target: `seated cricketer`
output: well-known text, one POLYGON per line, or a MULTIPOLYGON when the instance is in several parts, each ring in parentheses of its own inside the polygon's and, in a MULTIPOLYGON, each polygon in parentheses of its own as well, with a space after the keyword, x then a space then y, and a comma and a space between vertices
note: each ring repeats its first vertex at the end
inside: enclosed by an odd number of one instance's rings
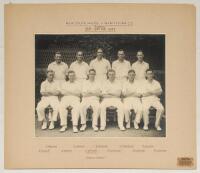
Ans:
POLYGON ((94 130, 94 131, 98 131, 98 126, 97 128, 98 122, 98 121, 100 110, 100 105, 99 101, 101 93, 101 89, 99 83, 98 84, 95 78, 96 72, 94 69, 90 69, 89 72, 89 79, 87 80, 83 83, 82 93, 83 99, 82 97, 81 108, 81 122, 82 126, 81 126, 80 130, 83 131, 86 129, 86 119, 87 109, 90 108, 92 109, 92 126, 94 130))
POLYGON ((76 133, 78 132, 78 127, 77 129, 79 116, 80 110, 79 112, 80 104, 81 87, 80 84, 75 79, 75 72, 70 70, 68 73, 68 75, 69 81, 65 82, 61 85, 61 93, 63 96, 60 103, 59 110, 61 122, 62 129, 61 127, 60 132, 64 132, 67 128, 67 117, 69 108, 71 108, 72 121, 73 127, 73 132, 76 133))
POLYGON ((128 73, 128 80, 123 84, 123 88, 122 93, 124 97, 123 101, 124 105, 124 112, 125 116, 126 128, 130 128, 130 116, 131 110, 134 110, 135 114, 136 114, 134 122, 134 127, 135 129, 139 129, 139 128, 138 124, 140 123, 142 116, 142 110, 141 95, 139 82, 136 80, 135 79, 135 71, 133 70, 129 70, 128 73))
POLYGON ((156 115, 155 128, 159 131, 161 131, 160 122, 161 117, 164 111, 163 105, 161 104, 159 96, 162 94, 162 89, 160 83, 154 79, 154 74, 152 70, 148 69, 146 72, 146 74, 147 80, 144 81, 143 88, 142 100, 143 110, 143 117, 144 125, 143 129, 146 130, 148 130, 149 118, 149 109, 150 107, 154 107, 156 110, 156 115))
POLYGON ((101 103, 100 123, 101 127, 100 128, 101 131, 105 130, 106 124, 106 110, 107 108, 112 106, 117 108, 118 124, 120 130, 124 131, 125 129, 123 125, 124 117, 123 109, 123 105, 121 101, 122 87, 120 82, 115 79, 115 72, 113 69, 109 69, 111 70, 108 70, 108 80, 103 84, 102 89, 102 95, 103 99, 101 103))
POLYGON ((42 127, 43 131, 45 129, 47 129, 47 120, 45 116, 45 109, 49 106, 51 106, 53 110, 52 117, 49 117, 49 121, 51 122, 49 126, 49 129, 54 129, 54 121, 57 121, 58 109, 59 105, 58 96, 60 94, 59 90, 59 86, 58 82, 55 82, 54 79, 54 71, 50 70, 47 70, 47 78, 46 80, 42 82, 40 92, 42 96, 42 97, 36 108, 38 117, 38 121, 42 121, 43 122, 42 127))

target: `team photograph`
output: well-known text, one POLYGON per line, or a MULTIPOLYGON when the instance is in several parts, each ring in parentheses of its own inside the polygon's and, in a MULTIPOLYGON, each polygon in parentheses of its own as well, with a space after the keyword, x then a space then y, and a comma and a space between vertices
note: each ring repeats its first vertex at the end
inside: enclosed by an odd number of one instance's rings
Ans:
POLYGON ((75 136, 80 137, 166 137, 166 121, 165 98, 165 35, 161 34, 121 34, 69 35, 55 35, 37 34, 35 37, 35 135, 38 137, 71 137, 75 136))

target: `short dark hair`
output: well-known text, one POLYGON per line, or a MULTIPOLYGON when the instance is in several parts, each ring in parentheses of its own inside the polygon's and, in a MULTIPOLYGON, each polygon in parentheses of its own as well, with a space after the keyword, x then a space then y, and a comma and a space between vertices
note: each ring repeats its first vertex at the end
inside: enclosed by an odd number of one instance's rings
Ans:
POLYGON ((55 74, 55 72, 53 70, 49 69, 47 69, 46 72, 46 74, 51 73, 55 74))
POLYGON ((57 54, 61 54, 61 52, 60 51, 56 51, 55 54, 56 55, 57 54))
POLYGON ((76 52, 76 56, 79 52, 82 52, 83 55, 83 51, 81 50, 80 50, 76 52))
POLYGON ((154 73, 153 69, 148 69, 147 68, 146 73, 150 71, 150 72, 154 73))
POLYGON ((139 53, 137 52, 142 52, 144 55, 144 51, 141 49, 140 49, 136 52, 139 53))
POLYGON ((121 51, 125 52, 123 49, 119 49, 118 52, 121 51))
POLYGON ((95 72, 96 75, 96 70, 92 68, 93 69, 89 69, 89 74, 91 71, 95 72))
POLYGON ((135 73, 135 70, 131 69, 128 71, 128 74, 132 72, 135 73))
POLYGON ((70 73, 74 73, 75 75, 75 71, 71 70, 69 70, 68 72, 68 76, 70 73))
POLYGON ((103 49, 100 47, 96 49, 98 50, 96 51, 101 50, 102 50, 103 53, 103 49))
POLYGON ((107 74, 110 72, 112 72, 116 73, 114 69, 108 69, 107 74))

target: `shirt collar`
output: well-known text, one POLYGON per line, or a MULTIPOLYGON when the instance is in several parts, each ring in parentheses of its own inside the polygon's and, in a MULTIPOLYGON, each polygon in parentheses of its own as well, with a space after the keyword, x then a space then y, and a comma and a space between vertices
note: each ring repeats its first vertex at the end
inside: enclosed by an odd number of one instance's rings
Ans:
MULTIPOLYGON (((62 60, 61 63, 59 65, 63 65, 64 63, 62 60)), ((58 65, 55 61, 54 60, 54 65, 58 65)))
POLYGON ((50 84, 54 82, 54 80, 51 82, 48 81, 48 79, 46 79, 46 82, 50 84))
POLYGON ((144 61, 142 61, 142 63, 139 62, 139 60, 137 60, 137 63, 140 64, 144 64, 144 61))
POLYGON ((105 60, 104 59, 104 58, 103 56, 101 60, 98 60, 97 56, 96 59, 97 62, 105 60))

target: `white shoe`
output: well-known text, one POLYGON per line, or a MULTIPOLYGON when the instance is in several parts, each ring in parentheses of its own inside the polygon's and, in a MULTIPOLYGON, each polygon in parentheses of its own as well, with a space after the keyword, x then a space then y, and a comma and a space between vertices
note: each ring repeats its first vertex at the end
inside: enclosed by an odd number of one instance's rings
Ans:
POLYGON ((52 120, 49 126, 50 131, 51 130, 54 129, 55 125, 54 127, 54 122, 52 120))
POLYGON ((93 129, 96 133, 98 131, 98 127, 94 126, 96 127, 93 127, 93 129))
POLYGON ((148 126, 144 126, 143 129, 143 130, 147 131, 148 130, 148 126))
POLYGON ((85 131, 86 127, 86 124, 83 124, 80 129, 80 131, 85 131))
POLYGON ((126 128, 129 129, 130 129, 130 121, 126 123, 126 128))
POLYGON ((74 133, 78 133, 78 129, 77 126, 73 126, 73 131, 74 133))
POLYGON ((139 129, 138 123, 135 121, 134 122, 134 127, 135 129, 139 129))
POLYGON ((48 122, 44 121, 41 128, 43 130, 47 129, 47 123, 48 122))
POLYGON ((62 128, 58 131, 63 132, 67 130, 67 126, 62 126, 62 128))
POLYGON ((124 126, 120 127, 119 127, 121 131, 125 131, 126 130, 124 126))
POLYGON ((156 129, 158 131, 162 131, 162 128, 159 126, 157 126, 156 129))
POLYGON ((100 127, 100 131, 104 131, 105 129, 105 127, 100 127))

